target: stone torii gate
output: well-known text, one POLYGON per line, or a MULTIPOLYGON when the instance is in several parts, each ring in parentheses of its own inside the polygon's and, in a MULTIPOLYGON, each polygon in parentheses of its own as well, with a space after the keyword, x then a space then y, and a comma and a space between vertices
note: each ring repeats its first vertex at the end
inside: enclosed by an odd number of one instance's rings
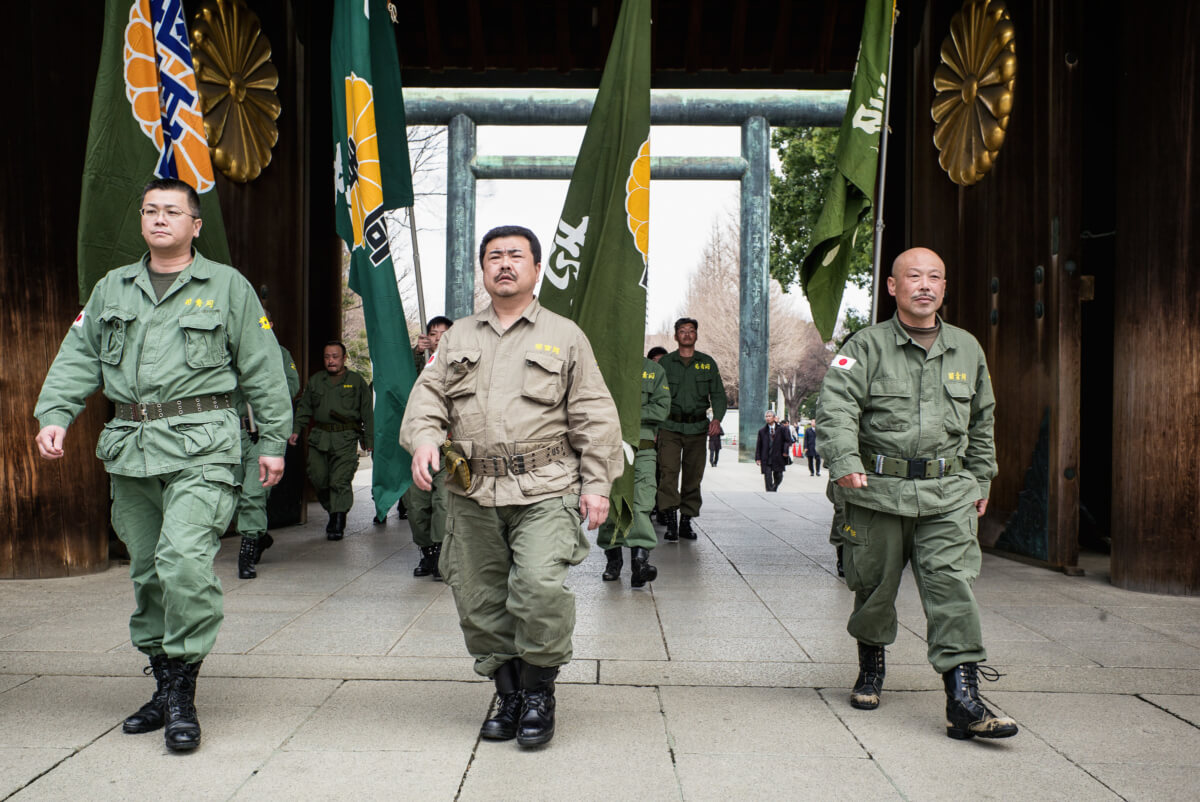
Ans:
MULTIPOLYGON (((741 157, 651 157, 651 180, 740 180, 739 408, 757 412, 768 407, 770 126, 838 126, 849 98, 846 91, 651 90, 651 125, 741 126, 741 157)), ((595 96, 594 90, 506 90, 410 89, 405 91, 406 120, 409 125, 446 125, 448 129, 447 228, 445 314, 456 319, 473 313, 476 188, 477 179, 570 179, 574 166, 574 157, 480 156, 475 152, 477 125, 587 125, 595 96)), ((756 414, 739 415, 739 460, 753 460, 753 440, 759 424, 756 414)))

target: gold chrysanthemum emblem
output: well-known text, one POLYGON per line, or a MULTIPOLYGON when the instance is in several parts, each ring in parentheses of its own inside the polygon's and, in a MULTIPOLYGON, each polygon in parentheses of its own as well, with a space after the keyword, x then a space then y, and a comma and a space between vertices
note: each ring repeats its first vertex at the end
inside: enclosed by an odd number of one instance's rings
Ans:
POLYGON ((221 172, 234 181, 245 183, 256 178, 271 161, 273 147, 278 139, 277 119, 281 111, 281 104, 274 90, 278 87, 278 71, 271 61, 271 45, 263 33, 259 19, 241 0, 204 0, 194 18, 191 30, 192 52, 204 114, 204 124, 215 165, 221 172))
POLYGON ((941 48, 941 62, 934 74, 935 97, 930 111, 936 124, 933 140, 940 153, 939 162, 952 181, 963 186, 974 185, 991 169, 1004 139, 1013 105, 1016 69, 1015 28, 1003 0, 968 0, 951 20, 950 31, 941 48))
POLYGON ((648 258, 650 191, 650 147, 648 139, 639 148, 638 156, 632 162, 627 183, 625 208, 627 213, 627 223, 634 240, 635 246, 642 256, 645 262, 648 258))

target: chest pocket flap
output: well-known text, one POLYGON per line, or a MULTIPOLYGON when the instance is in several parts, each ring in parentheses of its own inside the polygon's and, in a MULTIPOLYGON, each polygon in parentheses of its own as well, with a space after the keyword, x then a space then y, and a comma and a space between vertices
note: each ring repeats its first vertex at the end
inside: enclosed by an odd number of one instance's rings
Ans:
POLYGON ((136 313, 113 306, 107 306, 99 316, 101 334, 100 351, 100 360, 106 364, 115 365, 120 363, 129 326, 136 318, 136 313))
POLYGON ((214 311, 193 313, 180 316, 179 324, 184 333, 186 341, 186 360, 189 367, 198 368, 218 367, 230 362, 230 355, 225 342, 222 317, 214 311))
POLYGON ((528 351, 525 356, 525 364, 522 393, 526 397, 541 404, 554 405, 562 398, 565 384, 563 374, 565 362, 562 358, 539 351, 528 351))
POLYGON ((458 397, 477 393, 478 366, 481 355, 481 349, 476 348, 451 351, 446 354, 445 392, 448 397, 458 397))
POLYGON ((907 397, 911 396, 911 387, 908 379, 896 378, 881 378, 870 382, 869 393, 872 397, 876 396, 893 397, 907 397))
POLYGON ((864 419, 870 428, 880 431, 907 431, 912 424, 911 404, 912 390, 910 381, 905 378, 881 378, 870 382, 869 391, 868 407, 865 411, 864 419))

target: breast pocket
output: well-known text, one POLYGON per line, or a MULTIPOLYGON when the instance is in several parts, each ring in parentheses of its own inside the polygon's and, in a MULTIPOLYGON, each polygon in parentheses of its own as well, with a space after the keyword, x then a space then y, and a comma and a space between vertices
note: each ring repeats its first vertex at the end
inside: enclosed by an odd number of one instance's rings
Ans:
POLYGON ((106 307, 100 316, 101 341, 100 346, 100 360, 104 363, 112 365, 120 364, 129 328, 136 317, 135 313, 115 307, 106 307))
POLYGON ((912 393, 911 384, 905 379, 878 379, 869 384, 869 393, 868 408, 864 417, 867 427, 877 431, 906 431, 911 427, 912 417, 912 393))
POLYGON ((953 435, 961 435, 966 434, 969 426, 973 388, 965 382, 953 381, 944 382, 946 410, 943 417, 946 433, 953 435))
POLYGON ((444 381, 444 388, 447 398, 460 398, 477 394, 479 372, 478 367, 481 354, 481 349, 468 349, 448 352, 446 356, 447 364, 444 381))
POLYGON ((544 352, 532 351, 526 353, 522 389, 523 396, 537 403, 549 406, 555 405, 562 399, 565 388, 564 367, 565 363, 563 359, 544 352))
POLYGON ((214 311, 184 315, 179 318, 179 324, 184 334, 186 342, 185 358, 188 365, 194 368, 204 368, 219 367, 229 363, 231 358, 226 342, 225 331, 220 315, 214 311))

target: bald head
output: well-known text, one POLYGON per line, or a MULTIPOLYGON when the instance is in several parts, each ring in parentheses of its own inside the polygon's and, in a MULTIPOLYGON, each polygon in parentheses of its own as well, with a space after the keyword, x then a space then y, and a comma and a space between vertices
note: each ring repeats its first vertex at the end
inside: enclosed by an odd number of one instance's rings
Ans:
POLYGON ((936 253, 926 248, 914 248, 902 252, 893 262, 892 275, 887 278, 888 291, 896 300, 898 315, 902 323, 915 327, 926 328, 936 325, 936 314, 943 302, 946 283, 944 263, 936 253))
POLYGON ((895 258, 892 268, 892 277, 898 276, 902 270, 910 265, 936 265, 941 271, 944 278, 945 273, 945 266, 943 260, 932 250, 921 247, 915 247, 902 252, 895 258))

